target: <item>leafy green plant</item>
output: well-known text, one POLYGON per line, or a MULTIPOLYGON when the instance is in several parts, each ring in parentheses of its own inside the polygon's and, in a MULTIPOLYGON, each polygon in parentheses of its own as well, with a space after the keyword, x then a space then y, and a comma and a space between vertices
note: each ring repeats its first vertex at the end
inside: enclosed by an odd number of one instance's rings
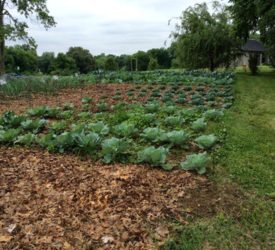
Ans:
POLYGON ((26 131, 31 131, 32 133, 36 134, 43 130, 45 127, 47 123, 48 122, 44 119, 42 119, 38 120, 40 119, 35 120, 27 119, 29 120, 24 121, 21 123, 21 127, 26 131))
POLYGON ((186 131, 182 130, 180 131, 173 131, 169 132, 166 134, 166 138, 167 142, 168 142, 175 146, 186 147, 186 144, 190 137, 190 136, 186 131))
POLYGON ((20 127, 21 123, 27 119, 25 116, 17 116, 14 112, 8 111, 4 113, 0 119, 0 125, 4 127, 5 128, 16 128, 20 127))
POLYGON ((98 112, 104 112, 108 110, 108 104, 104 102, 101 102, 96 105, 98 112))
POLYGON ((5 130, 1 130, 0 133, 0 144, 5 144, 9 145, 13 144, 16 140, 17 136, 20 134, 21 130, 19 129, 9 129, 5 130))
POLYGON ((100 146, 101 140, 100 136, 96 133, 90 133, 86 134, 83 132, 75 135, 74 134, 74 139, 76 147, 78 152, 85 154, 90 154, 94 153, 99 146, 100 146))
POLYGON ((146 112, 153 113, 158 111, 159 109, 159 103, 153 102, 154 103, 149 103, 145 105, 145 108, 146 112))
POLYGON ((47 107, 45 106, 40 106, 42 107, 38 107, 32 108, 27 110, 27 114, 30 116, 37 117, 43 117, 47 112, 47 107))
POLYGON ((48 134, 42 135, 38 137, 36 137, 36 143, 41 147, 49 150, 50 151, 54 151, 54 134, 50 133, 48 134))
POLYGON ((170 115, 174 114, 177 110, 178 109, 177 106, 171 105, 167 106, 164 106, 161 108, 161 112, 165 113, 169 115, 170 115))
POLYGON ((36 142, 36 135, 31 133, 29 133, 24 135, 18 136, 19 137, 15 140, 14 144, 17 144, 25 146, 30 146, 36 142))
POLYGON ((165 131, 159 128, 146 128, 141 135, 141 137, 145 138, 147 141, 154 142, 158 142, 165 141, 166 139, 166 135, 165 131))
POLYGON ((62 109, 58 107, 53 108, 47 107, 46 108, 46 113, 44 115, 45 118, 59 118, 61 113, 62 113, 62 109))
POLYGON ((113 137, 112 138, 104 140, 102 144, 102 149, 103 161, 108 164, 110 163, 118 160, 122 161, 123 156, 127 153, 128 145, 129 147, 129 143, 128 141, 124 139, 120 139, 113 137))
POLYGON ((180 126, 186 121, 180 116, 170 116, 165 119, 165 123, 166 125, 174 127, 180 126))
POLYGON ((61 121, 59 122, 55 122, 50 125, 49 128, 50 131, 57 134, 64 132, 65 128, 66 130, 67 125, 65 121, 61 121))
POLYGON ((81 99, 81 102, 84 104, 90 104, 93 100, 94 99, 89 97, 85 97, 81 99))
MULTIPOLYGON (((60 153, 63 153, 68 151, 72 151, 75 145, 74 134, 69 132, 65 132, 60 135, 54 136, 53 139, 54 137, 53 143, 54 147, 54 151, 56 151, 60 153)), ((51 147, 51 144, 50 145, 51 147)))
POLYGON ((87 119, 91 118, 92 114, 91 112, 80 112, 78 115, 79 118, 82 119, 87 119))
POLYGON ((192 126, 191 126, 193 130, 197 132, 204 131, 206 129, 207 125, 207 124, 204 119, 205 118, 201 118, 199 119, 198 119, 192 123, 192 126))
POLYGON ((72 111, 74 108, 74 104, 70 103, 65 103, 63 107, 63 110, 66 111, 72 111))
POLYGON ((153 166, 159 167, 157 166, 159 166, 165 169, 165 170, 169 170, 173 169, 167 164, 166 163, 166 158, 169 151, 163 147, 156 148, 152 146, 150 147, 148 147, 138 152, 138 162, 141 163, 147 163, 153 166))
POLYGON ((134 124, 124 123, 121 124, 116 126, 115 125, 114 130, 115 134, 122 137, 131 137, 135 135, 138 131, 138 130, 135 126, 134 124))
POLYGON ((210 158, 206 152, 204 152, 204 153, 188 155, 185 162, 182 162, 180 165, 183 170, 190 171, 196 171, 197 173, 201 175, 206 173, 206 168, 210 161, 210 158))
POLYGON ((211 134, 212 135, 203 135, 195 139, 195 141, 201 149, 209 149, 214 146, 214 145, 217 141, 217 137, 215 135, 211 134))
POLYGON ((68 110, 64 111, 60 113, 58 118, 64 119, 68 120, 69 119, 73 116, 74 112, 71 110, 68 110))
POLYGON ((87 125, 87 129, 92 131, 100 135, 108 135, 110 131, 109 127, 102 122, 98 122, 96 123, 92 123, 87 125))
POLYGON ((40 107, 32 108, 27 111, 27 114, 30 116, 34 117, 49 118, 58 118, 61 112, 62 112, 61 108, 57 107, 55 108, 51 108, 47 106, 42 106, 40 107))
POLYGON ((206 118, 205 119, 214 121, 217 120, 224 115, 223 111, 214 109, 210 110, 208 110, 202 115, 206 118))

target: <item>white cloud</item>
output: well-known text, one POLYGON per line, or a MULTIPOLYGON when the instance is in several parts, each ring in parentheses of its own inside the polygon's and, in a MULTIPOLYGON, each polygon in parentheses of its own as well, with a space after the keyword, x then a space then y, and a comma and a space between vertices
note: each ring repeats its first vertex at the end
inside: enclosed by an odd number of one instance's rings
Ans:
POLYGON ((180 16, 181 12, 189 6, 202 1, 182 0, 101 0, 96 1, 86 0, 48 0, 48 5, 50 12, 55 18, 57 22, 57 26, 47 31, 43 29, 42 25, 38 25, 31 22, 29 31, 30 35, 34 37, 38 45, 38 52, 41 53, 44 51, 63 52, 67 51, 70 46, 81 46, 90 50, 93 54, 108 53, 116 54, 133 53, 139 50, 147 50, 154 47, 162 47, 172 31, 173 27, 168 25, 168 20, 172 17, 180 16))

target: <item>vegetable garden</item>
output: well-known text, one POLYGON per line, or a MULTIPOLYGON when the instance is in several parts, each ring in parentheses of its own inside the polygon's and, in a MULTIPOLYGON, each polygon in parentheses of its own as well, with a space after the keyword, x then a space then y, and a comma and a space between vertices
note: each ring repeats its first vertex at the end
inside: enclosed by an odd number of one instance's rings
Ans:
POLYGON ((213 149, 222 146, 223 139, 220 134, 209 133, 208 127, 221 121, 224 111, 232 105, 234 100, 233 91, 234 75, 230 73, 216 73, 168 71, 158 71, 147 73, 102 73, 101 78, 96 74, 88 76, 51 78, 31 78, 15 79, 0 87, 3 98, 0 104, 0 109, 3 113, 0 117, 0 166, 1 171, 0 184, 1 188, 0 213, 0 247, 7 249, 48 249, 54 246, 58 249, 154 249, 165 241, 173 230, 170 220, 184 225, 195 215, 213 213, 213 205, 219 198, 212 183, 203 175, 209 171, 213 149))
MULTIPOLYGON (((24 113, 16 114, 11 110, 4 113, 0 119, 0 144, 9 146, 14 145, 43 148, 50 152, 67 153, 89 156, 96 161, 101 161, 108 164, 116 162, 146 164, 168 170, 179 167, 185 170, 194 170, 201 174, 206 173, 206 167, 210 160, 209 152, 220 141, 216 135, 206 133, 205 131, 209 123, 217 121, 223 114, 223 110, 230 107, 234 99, 232 91, 232 84, 234 80, 234 75, 230 73, 206 73, 195 71, 193 72, 172 72, 130 73, 109 73, 104 75, 100 82, 104 86, 96 96, 84 96, 88 94, 83 90, 80 105, 68 102, 58 107, 40 106, 27 109, 24 113), (108 87, 114 87, 113 81, 120 82, 123 88, 112 88, 113 93, 108 93, 108 87)), ((26 79, 20 80, 15 80, 2 87, 2 92, 11 95, 20 94, 22 86, 35 92, 47 92, 53 86, 46 80, 43 89, 36 89, 33 80, 26 79)), ((56 79, 55 91, 60 88, 69 88, 69 84, 65 86, 64 82, 70 83, 67 78, 56 79)), ((83 76, 75 81, 76 86, 84 81, 83 76)), ((85 80, 87 81, 100 76, 96 75, 85 80)), ((90 87, 94 87, 93 81, 89 81, 90 87)), ((100 84, 96 85, 100 90, 100 84)))

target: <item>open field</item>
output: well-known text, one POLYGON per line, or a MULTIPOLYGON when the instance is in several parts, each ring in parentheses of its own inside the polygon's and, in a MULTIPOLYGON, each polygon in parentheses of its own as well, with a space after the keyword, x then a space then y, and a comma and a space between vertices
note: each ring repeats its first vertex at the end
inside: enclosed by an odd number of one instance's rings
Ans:
POLYGON ((54 95, 34 92, 31 99, 24 97, 16 100, 6 99, 0 106, 1 111, 13 110, 17 113, 6 113, 1 117, 0 180, 0 248, 9 249, 156 249, 165 242, 162 249, 272 249, 272 229, 274 225, 271 196, 274 191, 274 131, 273 123, 274 75, 270 74, 253 78, 243 74, 238 75, 233 94, 231 81, 214 82, 198 76, 192 76, 192 83, 148 83, 93 84, 71 90, 65 88, 54 95), (222 109, 229 108, 236 97, 236 102, 230 110, 222 109))

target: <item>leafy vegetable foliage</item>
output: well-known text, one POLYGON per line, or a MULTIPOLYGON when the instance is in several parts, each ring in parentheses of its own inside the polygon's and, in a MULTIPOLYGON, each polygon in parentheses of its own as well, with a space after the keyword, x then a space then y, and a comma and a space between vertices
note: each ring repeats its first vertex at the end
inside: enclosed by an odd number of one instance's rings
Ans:
POLYGON ((204 152, 204 153, 188 155, 186 161, 182 163, 181 164, 181 168, 188 171, 191 170, 195 171, 199 174, 201 174, 201 175, 206 173, 206 168, 210 161, 210 158, 206 152, 204 152))

